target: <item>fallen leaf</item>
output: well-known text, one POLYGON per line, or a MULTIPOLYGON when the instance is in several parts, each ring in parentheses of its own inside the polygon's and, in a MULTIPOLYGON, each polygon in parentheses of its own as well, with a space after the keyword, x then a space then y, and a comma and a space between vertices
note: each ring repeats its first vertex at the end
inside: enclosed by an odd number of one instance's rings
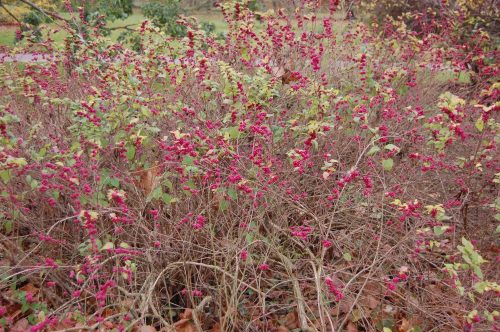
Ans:
POLYGON ((115 313, 110 309, 108 308, 104 310, 101 316, 105 318, 110 316, 115 313))
POLYGON ((360 305, 368 312, 368 314, 376 308, 380 303, 380 302, 377 298, 372 295, 365 295, 367 296, 362 297, 360 301, 360 305))
POLYGON ((11 331, 14 332, 24 332, 29 330, 29 323, 27 319, 26 318, 22 318, 14 324, 11 331))
POLYGON ((407 318, 402 318, 401 324, 399 328, 399 332, 407 332, 411 331, 413 327, 409 320, 405 319, 407 318))
POLYGON ((283 75, 281 76, 282 82, 282 84, 288 84, 292 82, 298 81, 300 79, 295 74, 288 69, 285 69, 283 75))
POLYGON ((345 329, 345 332, 359 332, 359 331, 356 326, 355 324, 350 321, 349 321, 345 329))
POLYGON ((273 331, 276 332, 290 332, 290 331, 287 327, 283 326, 279 326, 278 328, 273 331))
POLYGON ((20 305, 16 303, 12 305, 7 308, 7 316, 9 316, 12 321, 16 321, 17 317, 21 315, 22 314, 21 305, 20 305), (11 311, 10 309, 12 308, 19 308, 17 309, 11 311))
POLYGON ((300 327, 300 324, 298 315, 299 314, 295 311, 288 313, 285 317, 283 321, 284 326, 289 329, 291 330, 296 329, 300 327))
POLYGON ((188 309, 184 309, 186 310, 181 314, 180 315, 181 320, 183 319, 187 319, 189 320, 193 318, 193 314, 192 309, 186 308, 188 309))
POLYGON ((343 314, 349 313, 351 309, 352 304, 354 303, 354 299, 348 297, 344 299, 339 303, 332 309, 332 314, 335 316, 339 316, 343 314))
POLYGON ((142 326, 140 326, 137 331, 140 332, 154 332, 158 331, 152 326, 146 325, 142 326))
POLYGON ((34 296, 38 293, 39 289, 30 283, 27 284, 20 288, 20 290, 24 291, 28 293, 30 293, 34 296))
POLYGON ((131 299, 125 299, 120 302, 122 309, 126 310, 130 310, 132 307, 134 303, 135 302, 131 299))
POLYGON ((285 69, 281 66, 279 67, 274 67, 272 68, 272 72, 273 76, 280 78, 285 74, 285 69))
POLYGON ((221 332, 220 323, 216 323, 209 332, 221 332))
POLYGON ((115 326, 112 322, 108 321, 106 321, 102 324, 108 329, 112 329, 116 327, 115 326))
POLYGON ((176 332, 196 332, 196 330, 195 326, 192 322, 191 319, 181 319, 181 320, 173 324, 176 332))

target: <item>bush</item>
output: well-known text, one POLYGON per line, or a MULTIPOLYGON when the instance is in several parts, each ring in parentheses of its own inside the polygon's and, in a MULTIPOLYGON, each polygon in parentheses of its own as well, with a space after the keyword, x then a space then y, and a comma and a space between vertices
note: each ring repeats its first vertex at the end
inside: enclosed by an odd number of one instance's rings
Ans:
POLYGON ((440 1, 434 0, 412 1, 393 0, 371 1, 365 1, 361 0, 361 7, 369 16, 372 19, 381 26, 387 17, 401 20, 414 30, 421 32, 425 25, 440 29, 440 24, 456 24, 460 33, 464 34, 464 38, 470 38, 472 31, 482 29, 493 35, 498 37, 500 32, 498 22, 498 18, 500 14, 500 9, 496 6, 492 6, 490 0, 480 0, 476 1, 466 0, 452 0, 440 1))
MULTIPOLYGON (((22 325, 35 331, 80 328, 204 331, 369 330, 385 331, 473 330, 494 330, 498 319, 497 250, 499 209, 498 194, 498 86, 494 47, 483 34, 474 35, 478 48, 470 53, 451 32, 416 34, 397 20, 387 25, 384 35, 360 22, 340 23, 327 14, 318 16, 312 1, 297 9, 292 20, 281 12, 262 14, 264 30, 257 25, 247 1, 226 2, 220 5, 229 27, 225 39, 217 39, 186 23, 186 37, 173 38, 146 21, 137 29, 142 52, 135 52, 92 31, 86 40, 74 37, 44 61, 20 65, 7 62, 0 65, 0 216, 2 245, 0 323, 10 330, 22 325), (466 66, 470 56, 475 57, 480 70, 471 73, 466 66)), ((451 27, 437 20, 440 29, 451 27)))
POLYGON ((71 2, 71 6, 70 10, 74 12, 78 12, 79 8, 83 8, 83 13, 84 17, 88 20, 92 20, 91 16, 92 17, 96 17, 102 15, 106 16, 107 19, 111 20, 124 19, 128 17, 132 13, 133 7, 133 0, 105 0, 83 1, 73 0, 71 2))

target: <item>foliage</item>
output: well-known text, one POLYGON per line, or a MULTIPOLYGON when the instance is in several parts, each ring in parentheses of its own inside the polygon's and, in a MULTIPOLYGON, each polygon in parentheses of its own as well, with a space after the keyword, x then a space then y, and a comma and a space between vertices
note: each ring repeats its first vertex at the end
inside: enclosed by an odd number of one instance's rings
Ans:
POLYGON ((150 19, 156 26, 161 27, 163 31, 169 35, 176 37, 179 36, 185 36, 187 31, 185 27, 177 23, 177 21, 181 12, 180 5, 179 7, 180 0, 169 0, 162 2, 151 2, 144 5, 142 9, 145 16, 150 19))
MULTIPOLYGON (((15 24, 16 20, 12 16, 8 14, 7 10, 17 18, 21 18, 26 15, 37 15, 33 12, 31 7, 17 0, 4 0, 0 2, 6 9, 0 7, 0 24, 15 24)), ((50 0, 33 0, 32 3, 33 3, 41 8, 48 10, 55 10, 59 2, 50 0)))
POLYGON ((467 330, 496 330, 498 323, 498 242, 499 126, 498 117, 500 88, 495 47, 486 33, 477 30, 465 44, 447 15, 433 15, 418 32, 400 19, 386 20, 383 32, 358 21, 340 22, 336 13, 338 2, 331 0, 328 13, 320 12, 316 1, 302 1, 290 15, 280 10, 260 13, 261 29, 248 1, 227 1, 219 6, 229 28, 224 38, 217 39, 189 18, 179 18, 186 35, 162 28, 178 14, 161 21, 163 12, 140 25, 135 31, 137 52, 111 40, 89 19, 75 15, 62 27, 71 33, 62 49, 48 41, 12 51, 10 55, 48 50, 44 61, 21 64, 0 60, 0 234, 1 240, 0 289, 0 322, 9 330, 61 330, 70 329, 200 331, 324 331, 361 330, 394 331, 467 330))
POLYGON ((82 8, 84 17, 88 20, 92 16, 99 16, 104 15, 108 20, 124 19, 132 13, 133 0, 104 0, 84 1, 72 0, 69 8, 66 7, 65 9, 71 11, 78 11, 79 8, 82 8))
POLYGON ((443 28, 439 25, 433 24, 431 21, 435 18, 442 20, 441 24, 451 24, 456 25, 456 32, 463 34, 463 38, 470 37, 472 32, 481 29, 493 35, 499 36, 500 30, 498 23, 498 18, 500 14, 500 8, 489 0, 449 0, 441 1, 433 0, 411 1, 395 0, 367 1, 361 0, 360 6, 363 10, 368 12, 370 17, 382 25, 386 18, 400 19, 413 29, 420 31, 426 27, 443 28))

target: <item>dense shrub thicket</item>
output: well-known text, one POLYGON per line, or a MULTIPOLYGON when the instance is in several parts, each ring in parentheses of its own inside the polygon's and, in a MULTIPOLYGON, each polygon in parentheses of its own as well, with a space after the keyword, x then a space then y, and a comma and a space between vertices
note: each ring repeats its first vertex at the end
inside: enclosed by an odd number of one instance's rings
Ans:
POLYGON ((319 13, 316 1, 301 1, 291 18, 283 11, 260 13, 259 24, 244 0, 220 5, 229 28, 223 40, 205 32, 191 20, 179 20, 187 32, 184 38, 169 37, 148 21, 138 28, 140 52, 132 51, 90 29, 87 39, 75 32, 61 49, 49 42, 28 46, 22 52, 45 51, 46 61, 21 64, 6 61, 0 64, 0 216, 1 225, 0 322, 6 329, 34 331, 97 328, 104 330, 223 331, 441 331, 498 329, 498 254, 499 184, 498 53, 489 33, 475 29, 465 45, 456 25, 465 17, 450 11, 427 20, 412 20, 421 27, 412 30, 399 20, 388 21, 377 29, 355 21, 344 21, 345 13, 337 13, 337 1, 331 1, 328 13, 319 13))

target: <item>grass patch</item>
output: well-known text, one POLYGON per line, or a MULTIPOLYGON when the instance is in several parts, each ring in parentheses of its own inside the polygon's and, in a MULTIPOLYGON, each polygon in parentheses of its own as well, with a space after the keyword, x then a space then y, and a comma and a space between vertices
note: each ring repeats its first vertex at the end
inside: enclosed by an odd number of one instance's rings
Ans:
POLYGON ((0 26, 0 46, 13 46, 14 44, 16 27, 12 26, 0 26))
MULTIPOLYGON (((189 15, 196 17, 200 23, 205 22, 214 24, 216 33, 227 31, 227 25, 223 18, 222 14, 218 12, 204 12, 202 13, 195 13, 189 15)), ((116 28, 126 26, 133 29, 140 25, 143 21, 148 19, 140 12, 135 12, 124 20, 117 20, 108 22, 107 26, 110 28, 116 28)), ((15 46, 15 32, 17 28, 16 26, 0 26, 0 45, 11 47, 15 46)), ((48 24, 44 30, 45 38, 49 37, 57 43, 62 43, 67 35, 68 35, 66 31, 59 29, 57 25, 53 24, 48 24), (56 28, 58 31, 54 33, 52 31, 56 28)), ((125 30, 119 29, 111 31, 111 37, 112 40, 116 41, 120 34, 125 30)), ((60 15, 70 20, 71 16, 67 13, 63 13, 60 15)))

